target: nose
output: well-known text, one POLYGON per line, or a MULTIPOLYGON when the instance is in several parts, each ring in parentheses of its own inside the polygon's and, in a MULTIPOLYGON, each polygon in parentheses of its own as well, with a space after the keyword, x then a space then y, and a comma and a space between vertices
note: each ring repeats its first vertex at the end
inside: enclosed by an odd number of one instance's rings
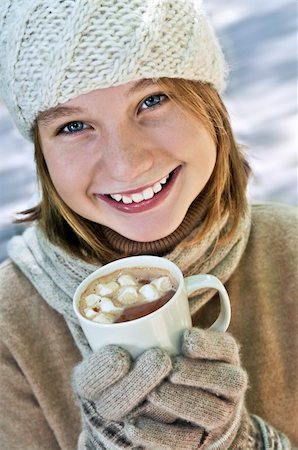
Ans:
POLYGON ((110 178, 122 182, 130 182, 136 179, 151 168, 153 164, 153 153, 150 148, 150 144, 135 127, 126 124, 117 128, 114 127, 108 134, 103 156, 104 161, 101 161, 104 165, 105 170, 107 170, 110 178))

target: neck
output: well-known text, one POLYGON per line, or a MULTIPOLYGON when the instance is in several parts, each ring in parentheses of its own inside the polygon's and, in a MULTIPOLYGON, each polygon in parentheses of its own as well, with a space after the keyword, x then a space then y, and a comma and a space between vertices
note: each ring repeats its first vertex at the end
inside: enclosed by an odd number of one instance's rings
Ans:
POLYGON ((149 242, 139 242, 128 239, 119 234, 110 228, 102 226, 102 232, 105 239, 110 248, 115 252, 115 256, 122 256, 122 257, 140 254, 150 254, 162 256, 172 250, 187 236, 191 233, 191 231, 201 223, 205 217, 208 205, 206 203, 206 195, 202 193, 194 200, 189 209, 181 224, 174 232, 167 236, 158 240, 149 242))

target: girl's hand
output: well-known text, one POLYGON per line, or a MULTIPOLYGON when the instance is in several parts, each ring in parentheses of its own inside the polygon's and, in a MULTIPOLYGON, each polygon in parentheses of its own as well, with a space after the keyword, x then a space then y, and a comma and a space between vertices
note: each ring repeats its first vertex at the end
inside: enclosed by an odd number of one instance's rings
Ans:
POLYGON ((75 368, 73 375, 73 387, 82 411, 83 429, 79 442, 79 450, 90 448, 115 450, 122 449, 186 450, 205 449, 230 450, 263 448, 264 441, 272 443, 268 448, 273 449, 288 442, 287 438, 259 418, 249 416, 244 405, 244 398, 247 387, 247 373, 241 368, 238 344, 230 334, 192 328, 184 332, 182 343, 182 355, 171 359, 166 352, 159 349, 151 349, 143 353, 136 361, 132 362, 128 353, 117 346, 108 346, 94 353, 75 368))
POLYGON ((94 353, 75 368, 73 374, 73 388, 81 409, 84 426, 79 443, 79 450, 87 448, 106 448, 110 449, 127 448, 137 448, 132 446, 125 434, 124 427, 125 417, 148 396, 151 391, 169 374, 172 368, 171 358, 166 353, 159 349, 151 349, 142 354, 136 361, 132 363, 129 354, 124 350, 116 346, 107 346, 94 353))
MULTIPOLYGON (((173 357, 173 368, 167 380, 163 382, 147 396, 149 415, 145 410, 143 415, 129 421, 126 425, 126 434, 134 444, 142 445, 146 448, 175 449, 202 449, 208 448, 229 449, 237 435, 237 441, 247 439, 247 427, 242 426, 242 420, 246 415, 244 404, 244 397, 247 386, 247 374, 240 366, 239 349, 237 344, 231 334, 193 328, 184 332, 182 347, 183 356, 173 357), (158 416, 157 410, 162 418, 168 416, 169 420, 161 422, 156 420, 158 416)), ((236 448, 247 448, 243 447, 238 444, 236 448)))

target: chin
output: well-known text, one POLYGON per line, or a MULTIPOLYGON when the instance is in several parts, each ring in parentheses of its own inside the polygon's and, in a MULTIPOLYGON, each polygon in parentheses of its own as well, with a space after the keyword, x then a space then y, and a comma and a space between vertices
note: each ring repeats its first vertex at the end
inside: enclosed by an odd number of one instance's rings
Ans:
POLYGON ((128 239, 138 242, 151 242, 159 240, 164 238, 168 236, 174 232, 179 226, 181 222, 176 226, 172 226, 162 230, 161 229, 153 230, 152 229, 145 231, 147 230, 142 230, 142 232, 133 233, 131 232, 131 228, 128 233, 126 233, 122 230, 115 230, 115 231, 128 239))

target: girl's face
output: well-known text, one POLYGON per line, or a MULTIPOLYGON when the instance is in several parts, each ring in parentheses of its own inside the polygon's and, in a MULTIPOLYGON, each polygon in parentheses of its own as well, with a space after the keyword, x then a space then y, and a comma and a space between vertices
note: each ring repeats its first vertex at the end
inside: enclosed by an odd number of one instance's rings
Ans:
POLYGON ((214 168, 216 159, 216 147, 209 133, 200 121, 185 113, 161 91, 158 85, 148 80, 114 87, 101 89, 82 95, 40 115, 38 121, 42 149, 52 181, 59 195, 70 208, 82 217, 111 228, 122 235, 132 240, 145 242, 160 239, 172 233, 182 222, 190 205, 206 184, 214 168))

